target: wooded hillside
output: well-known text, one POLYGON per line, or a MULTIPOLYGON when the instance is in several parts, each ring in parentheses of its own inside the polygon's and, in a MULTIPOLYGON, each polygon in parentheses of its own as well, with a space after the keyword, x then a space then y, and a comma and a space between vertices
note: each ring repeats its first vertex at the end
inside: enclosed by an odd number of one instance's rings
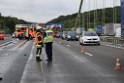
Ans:
MULTIPOLYGON (((65 24, 65 28, 71 28, 75 26, 76 16, 77 18, 77 13, 74 14, 65 16, 62 15, 57 18, 50 21, 47 23, 64 23, 65 24)), ((82 15, 82 21, 83 19, 83 15, 84 17, 84 24, 86 28, 87 26, 87 22, 89 22, 87 19, 89 19, 88 16, 89 14, 90 18, 90 26, 92 29, 94 26, 94 10, 90 11, 90 15, 89 12, 82 13, 81 17, 82 15)), ((105 23, 112 23, 113 21, 113 8, 106 8, 105 11, 105 23)), ((102 14, 103 16, 103 12, 102 9, 98 9, 96 10, 97 12, 97 21, 95 18, 96 22, 96 25, 101 25, 103 22, 102 18, 103 20, 102 14)), ((120 23, 120 7, 116 7, 114 8, 116 11, 116 21, 114 22, 119 23, 120 23)))
POLYGON ((3 30, 7 33, 12 33, 15 29, 15 24, 25 24, 30 23, 23 20, 19 19, 15 17, 8 16, 6 17, 1 15, 1 12, 0 14, 0 30, 3 30))

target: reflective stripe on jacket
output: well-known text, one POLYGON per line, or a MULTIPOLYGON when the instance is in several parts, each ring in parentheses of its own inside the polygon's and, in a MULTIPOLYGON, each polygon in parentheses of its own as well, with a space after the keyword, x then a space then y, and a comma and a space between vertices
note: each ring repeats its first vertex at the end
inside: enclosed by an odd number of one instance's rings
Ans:
POLYGON ((51 30, 46 30, 46 37, 44 39, 44 43, 54 42, 53 41, 53 31, 51 30))
POLYGON ((44 40, 43 42, 43 37, 41 33, 39 32, 37 32, 35 36, 35 43, 37 47, 42 47, 43 45, 43 44, 44 40), (38 41, 38 36, 40 36, 42 40, 40 41, 38 41))

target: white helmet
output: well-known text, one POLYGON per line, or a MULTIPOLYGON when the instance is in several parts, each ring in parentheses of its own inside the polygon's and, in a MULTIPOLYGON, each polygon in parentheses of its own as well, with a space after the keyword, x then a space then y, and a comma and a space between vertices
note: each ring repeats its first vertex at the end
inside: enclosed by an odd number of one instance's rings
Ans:
POLYGON ((41 26, 37 25, 36 29, 38 30, 42 28, 41 26))

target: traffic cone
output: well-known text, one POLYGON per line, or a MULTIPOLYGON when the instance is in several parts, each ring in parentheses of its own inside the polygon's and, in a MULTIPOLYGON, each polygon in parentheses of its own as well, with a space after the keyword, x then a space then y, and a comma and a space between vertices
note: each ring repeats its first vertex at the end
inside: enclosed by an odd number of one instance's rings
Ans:
POLYGON ((83 50, 85 50, 82 46, 81 49, 81 53, 85 53, 85 51, 83 50))
POLYGON ((118 56, 116 60, 115 70, 121 70, 122 69, 122 65, 121 67, 119 56, 118 56))

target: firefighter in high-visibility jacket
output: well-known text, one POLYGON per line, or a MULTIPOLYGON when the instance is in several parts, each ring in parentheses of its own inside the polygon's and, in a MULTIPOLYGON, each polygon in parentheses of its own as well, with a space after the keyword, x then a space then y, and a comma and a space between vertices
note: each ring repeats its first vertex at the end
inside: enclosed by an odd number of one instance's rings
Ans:
POLYGON ((53 31, 49 29, 45 31, 44 44, 45 42, 45 49, 47 56, 47 61, 51 62, 52 60, 52 46, 54 38, 53 37, 53 31))
POLYGON ((44 39, 41 31, 39 30, 37 30, 35 36, 35 43, 37 48, 36 53, 36 59, 37 61, 41 61, 41 60, 40 56, 42 52, 42 48, 44 47, 44 39))

